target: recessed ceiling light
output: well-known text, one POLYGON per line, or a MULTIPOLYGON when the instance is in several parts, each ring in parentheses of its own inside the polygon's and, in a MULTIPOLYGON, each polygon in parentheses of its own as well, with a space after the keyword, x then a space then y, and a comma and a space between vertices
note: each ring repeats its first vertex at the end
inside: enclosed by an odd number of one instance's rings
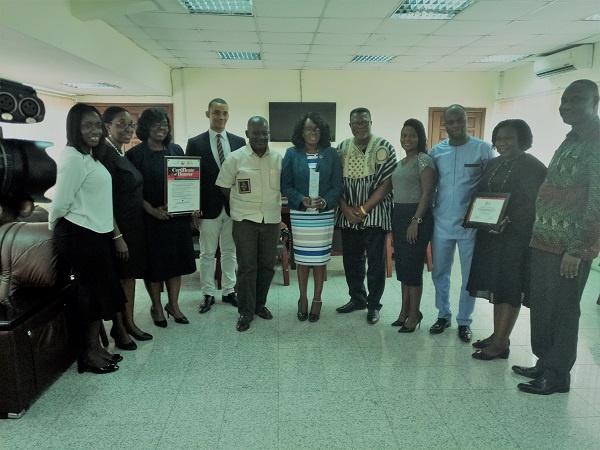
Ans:
POLYGON ((199 14, 209 14, 232 15, 251 16, 253 15, 252 4, 252 0, 178 0, 190 13, 199 14))
POLYGON ((589 21, 600 21, 600 13, 598 13, 585 18, 582 20, 589 21))
POLYGON ((352 62, 360 62, 373 63, 388 62, 394 58, 394 56, 390 56, 370 55, 355 55, 351 61, 352 62))
POLYGON ((248 52, 223 52, 219 51, 218 54, 221 59, 230 60, 261 60, 260 53, 248 52))
POLYGON ((507 63, 520 61, 532 55, 492 55, 481 59, 474 62, 479 63, 496 63, 500 62, 503 63, 507 63))
POLYGON ((97 82, 93 83, 87 82, 69 82, 65 83, 60 83, 66 86, 73 88, 82 89, 121 89, 121 87, 113 84, 102 82, 97 82))
POLYGON ((400 7, 391 17, 397 19, 403 19, 416 20, 420 19, 437 20, 448 20, 474 3, 474 0, 406 0, 400 7))

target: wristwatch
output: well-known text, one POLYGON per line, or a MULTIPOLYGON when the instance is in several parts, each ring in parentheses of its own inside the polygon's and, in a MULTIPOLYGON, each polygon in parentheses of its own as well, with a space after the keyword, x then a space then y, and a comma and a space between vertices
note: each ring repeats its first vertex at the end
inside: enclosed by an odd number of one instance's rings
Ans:
POLYGON ((414 221, 417 221, 418 224, 421 224, 423 220, 422 218, 412 217, 413 222, 414 221))

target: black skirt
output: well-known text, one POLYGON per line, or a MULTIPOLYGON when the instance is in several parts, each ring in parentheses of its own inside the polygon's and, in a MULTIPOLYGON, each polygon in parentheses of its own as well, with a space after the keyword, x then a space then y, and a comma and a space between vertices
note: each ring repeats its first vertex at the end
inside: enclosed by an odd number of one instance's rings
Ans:
POLYGON ((114 245, 111 238, 112 233, 98 233, 77 225, 63 218, 59 220, 55 228, 54 233, 59 253, 70 265, 75 276, 74 285, 76 292, 76 309, 79 320, 84 323, 90 323, 102 319, 111 321, 114 317, 115 313, 124 311, 126 298, 120 282, 115 270, 115 256, 114 245))
POLYGON ((423 268, 425 261, 427 247, 431 239, 433 231, 433 218, 429 209, 423 218, 423 222, 418 225, 417 243, 413 244, 407 242, 406 237, 407 230, 418 208, 418 203, 411 204, 395 203, 393 213, 393 224, 394 256, 397 279, 407 286, 422 286, 423 282, 423 268))

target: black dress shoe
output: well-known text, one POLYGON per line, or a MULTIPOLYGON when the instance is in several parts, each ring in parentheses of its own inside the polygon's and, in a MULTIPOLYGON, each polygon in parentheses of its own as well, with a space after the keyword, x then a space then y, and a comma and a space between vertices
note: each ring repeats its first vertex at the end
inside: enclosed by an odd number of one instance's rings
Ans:
POLYGON ((253 319, 246 316, 240 316, 237 322, 236 329, 237 331, 242 332, 247 331, 250 327, 250 323, 253 319))
POLYGON ((398 319, 392 323, 391 326, 396 327, 402 327, 404 324, 406 319, 402 320, 400 319, 398 319))
MULTIPOLYGON (((162 328, 166 328, 168 325, 168 324, 167 320, 163 318, 162 320, 154 320, 154 318, 153 317, 153 321, 155 325, 162 328)), ((151 315, 151 317, 154 311, 152 306, 150 311, 151 315)))
POLYGON ((268 310, 266 306, 262 306, 257 312, 256 310, 256 315, 261 318, 266 320, 270 320, 274 318, 273 317, 272 313, 268 310))
POLYGON ((459 325, 458 330, 458 335, 461 340, 462 341, 466 343, 470 342, 472 338, 472 332, 469 326, 461 325, 459 325))
POLYGON ((373 309, 374 310, 369 310, 367 314, 367 322, 370 324, 375 324, 379 321, 380 315, 379 310, 373 309))
POLYGON ((562 385, 554 383, 544 377, 539 378, 526 383, 520 383, 517 387, 522 391, 528 393, 540 395, 550 395, 556 393, 564 393, 569 392, 570 388, 568 385, 562 385))
POLYGON ((530 378, 535 379, 542 377, 543 373, 543 369, 536 367, 538 366, 530 367, 518 366, 514 365, 516 366, 512 366, 512 370, 517 374, 526 377, 530 378))
POLYGON ((444 318, 438 318, 437 320, 432 326, 429 330, 431 334, 440 334, 444 332, 446 328, 450 328, 451 324, 449 320, 444 318))
POLYGON ((234 292, 231 293, 226 295, 225 294, 222 298, 222 302, 231 304, 232 306, 236 307, 238 306, 237 297, 236 293, 234 292))
POLYGON ((203 314, 207 312, 211 309, 211 307, 215 302, 214 296, 206 295, 204 295, 203 302, 202 300, 199 310, 199 314, 203 314))
POLYGON ((113 363, 117 363, 122 361, 123 359, 123 357, 119 354, 115 354, 117 353, 113 354, 112 354, 111 358, 107 360, 108 362, 113 363))
POLYGON ((346 304, 340 307, 336 308, 336 311, 340 313, 348 313, 352 312, 356 310, 363 310, 367 308, 366 305, 359 305, 355 304, 352 300, 346 304))

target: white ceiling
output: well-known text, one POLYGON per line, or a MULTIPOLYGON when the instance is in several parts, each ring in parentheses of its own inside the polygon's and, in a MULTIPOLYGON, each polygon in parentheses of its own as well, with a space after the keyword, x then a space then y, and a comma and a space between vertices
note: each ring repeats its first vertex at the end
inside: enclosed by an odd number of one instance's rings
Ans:
MULTIPOLYGON (((171 68, 217 68, 358 70, 435 71, 471 71, 494 72, 506 70, 525 63, 477 63, 481 58, 497 55, 535 55, 529 58, 579 44, 600 42, 600 21, 581 21, 591 15, 600 13, 600 0, 479 0, 451 20, 398 20, 388 18, 402 4, 402 0, 253 0, 254 17, 213 16, 189 14, 177 0, 69 0, 67 13, 86 24, 104 22, 148 53, 171 68), (261 52, 261 61, 228 61, 219 59, 218 51, 261 52), (385 55, 395 57, 388 63, 351 63, 355 55, 385 55)), ((135 80, 105 66, 94 64, 93 48, 89 49, 89 58, 73 51, 73 43, 58 46, 56 38, 51 44, 38 35, 34 36, 10 27, 6 20, 0 26, 0 76, 43 87, 59 89, 65 92, 78 92, 58 84, 60 80, 72 81, 95 79, 122 86, 122 94, 149 94, 135 85, 135 80)), ((14 0, 0 0, 0 6, 5 5, 14 0)))

